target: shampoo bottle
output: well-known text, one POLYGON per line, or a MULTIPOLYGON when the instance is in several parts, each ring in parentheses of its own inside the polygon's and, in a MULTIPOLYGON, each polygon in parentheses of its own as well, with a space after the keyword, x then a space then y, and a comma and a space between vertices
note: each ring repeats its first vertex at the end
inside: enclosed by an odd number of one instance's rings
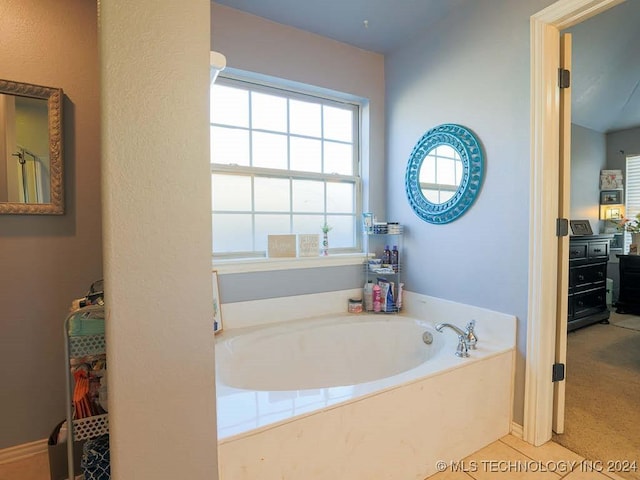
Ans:
POLYGON ((382 264, 390 264, 391 262, 391 250, 390 252, 388 244, 385 248, 383 252, 382 259, 382 264))
POLYGON ((397 248, 398 247, 394 245, 390 255, 390 262, 393 267, 394 271, 398 272, 399 258, 399 252, 397 248))

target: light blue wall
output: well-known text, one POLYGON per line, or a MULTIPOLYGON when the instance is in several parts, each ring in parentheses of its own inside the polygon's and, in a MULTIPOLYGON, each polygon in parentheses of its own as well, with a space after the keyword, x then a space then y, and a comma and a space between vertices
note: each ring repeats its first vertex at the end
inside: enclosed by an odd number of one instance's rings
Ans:
MULTIPOLYGON (((618 169, 622 170, 624 176, 626 168, 626 156, 640 155, 640 127, 609 133, 606 136, 606 145, 607 169, 618 169)), ((626 174, 623 178, 626 178, 626 174)))
POLYGON ((599 186, 600 170, 607 168, 606 159, 606 138, 605 134, 573 124, 571 142, 571 184, 570 219, 585 219, 589 220, 594 233, 600 233, 601 223, 599 219, 599 186))
MULTIPOLYGON (((530 16, 553 2, 549 0, 530 0, 523 2, 508 0, 475 0, 418 37, 409 45, 387 56, 385 65, 387 112, 387 209, 389 218, 406 226, 405 250, 406 288, 411 291, 483 307, 516 315, 518 319, 518 347, 514 409, 514 420, 522 425, 523 409, 528 283, 530 148, 530 33, 529 24, 530 16), (459 123, 474 131, 482 143, 486 157, 485 181, 477 201, 465 215, 453 223, 436 226, 421 221, 408 206, 404 190, 404 177, 407 160, 415 143, 425 131, 441 123, 459 123)), ((462 324, 470 319, 456 317, 453 322, 462 324)))

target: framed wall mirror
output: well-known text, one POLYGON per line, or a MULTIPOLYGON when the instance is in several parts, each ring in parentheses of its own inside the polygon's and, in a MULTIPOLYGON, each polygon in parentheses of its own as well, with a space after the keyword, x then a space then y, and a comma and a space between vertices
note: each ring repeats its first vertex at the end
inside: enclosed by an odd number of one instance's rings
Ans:
POLYGON ((422 136, 413 149, 408 162, 405 179, 405 189, 410 204, 415 213, 424 221, 435 224, 444 224, 454 221, 467 211, 475 201, 481 187, 484 171, 484 156, 478 140, 472 132, 463 126, 454 124, 442 124, 430 130, 422 136))
POLYGON ((64 214, 63 158, 62 104, 63 96, 62 89, 9 81, 0 79, 0 214, 64 214))

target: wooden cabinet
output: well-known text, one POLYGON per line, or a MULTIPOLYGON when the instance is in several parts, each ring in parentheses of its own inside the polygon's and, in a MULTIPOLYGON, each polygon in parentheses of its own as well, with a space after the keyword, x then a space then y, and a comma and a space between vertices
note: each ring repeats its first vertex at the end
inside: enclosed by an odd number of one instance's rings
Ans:
POLYGON ((609 258, 609 250, 611 235, 591 235, 570 237, 569 260, 568 331, 598 322, 608 323, 608 319, 610 315, 606 302, 606 289, 607 265, 609 258))
POLYGON ((617 309, 617 313, 632 313, 640 316, 640 255, 617 255, 619 260, 620 280, 620 287, 618 300, 616 304, 617 309))

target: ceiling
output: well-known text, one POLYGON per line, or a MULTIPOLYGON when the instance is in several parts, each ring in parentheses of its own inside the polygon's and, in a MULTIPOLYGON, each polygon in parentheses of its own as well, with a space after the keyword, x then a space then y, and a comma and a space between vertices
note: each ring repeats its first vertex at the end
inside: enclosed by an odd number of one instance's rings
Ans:
MULTIPOLYGON (((627 0, 621 4, 567 30, 573 34, 572 101, 573 123, 604 133, 640 126, 640 0, 627 0)), ((220 4, 327 37, 371 51, 388 54, 407 43, 456 9, 472 3, 477 0, 322 0, 215 0, 220 4)))

